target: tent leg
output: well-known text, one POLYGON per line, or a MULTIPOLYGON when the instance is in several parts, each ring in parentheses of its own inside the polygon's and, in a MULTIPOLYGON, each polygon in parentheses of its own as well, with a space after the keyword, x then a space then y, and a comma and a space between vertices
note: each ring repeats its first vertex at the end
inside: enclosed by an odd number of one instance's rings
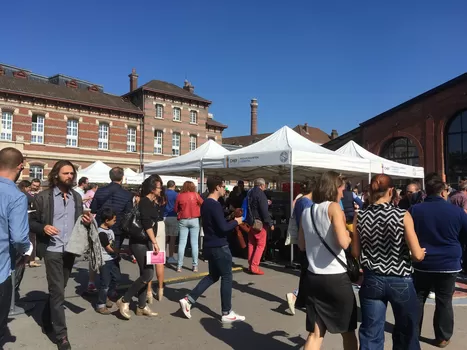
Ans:
POLYGON ((205 190, 204 187, 204 170, 205 169, 201 168, 200 175, 201 186, 200 187, 201 190, 200 193, 203 194, 205 190))
MULTIPOLYGON (((294 195, 293 191, 294 175, 293 170, 293 166, 291 163, 290 168, 290 211, 289 220, 293 219, 292 218, 293 208, 294 195)), ((299 267, 294 264, 294 245, 290 243, 290 253, 291 255, 290 260, 290 264, 285 267, 293 268, 297 268, 299 267)))

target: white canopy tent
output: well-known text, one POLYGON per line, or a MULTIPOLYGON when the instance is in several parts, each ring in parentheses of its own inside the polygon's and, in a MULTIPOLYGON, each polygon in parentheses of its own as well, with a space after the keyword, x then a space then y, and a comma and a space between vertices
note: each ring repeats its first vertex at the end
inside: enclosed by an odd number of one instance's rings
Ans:
POLYGON ((167 160, 149 163, 144 166, 144 174, 183 174, 189 176, 200 176, 201 170, 203 169, 215 167, 224 168, 224 156, 230 152, 212 140, 209 140, 196 149, 188 153, 178 157, 171 158, 167 160))
MULTIPOLYGON (((126 184, 133 185, 140 185, 150 174, 137 173, 129 169, 125 169, 125 178, 126 184)), ((181 187, 186 181, 190 181, 194 183, 197 188, 198 186, 197 180, 189 177, 175 176, 165 175, 160 175, 164 186, 168 184, 166 183, 171 180, 175 182, 175 185, 181 187)))
POLYGON ((89 182, 98 183, 109 183, 110 181, 109 172, 112 168, 100 161, 97 161, 92 164, 86 168, 78 172, 78 179, 82 177, 87 177, 89 180, 89 182))
POLYGON ((353 141, 349 141, 349 142, 337 150, 336 153, 349 157, 355 158, 368 159, 371 163, 371 173, 375 174, 379 174, 383 173, 394 177, 403 178, 417 178, 424 179, 424 168, 412 166, 395 162, 376 155, 368 151, 353 141))
POLYGON ((370 170, 370 162, 365 159, 343 156, 316 144, 297 133, 289 127, 285 126, 266 138, 249 146, 231 152, 226 155, 226 168, 222 174, 244 177, 242 178, 270 177, 276 180, 285 175, 291 175, 291 183, 295 178, 299 180, 305 178, 313 173, 318 173, 329 170, 334 170, 349 174, 368 174, 370 170))

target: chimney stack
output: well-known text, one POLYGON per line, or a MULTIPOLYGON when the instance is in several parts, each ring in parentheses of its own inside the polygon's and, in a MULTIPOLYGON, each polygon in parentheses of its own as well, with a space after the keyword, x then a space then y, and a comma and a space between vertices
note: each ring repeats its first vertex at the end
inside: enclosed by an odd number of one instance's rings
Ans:
POLYGON ((132 92, 137 89, 138 85, 138 75, 135 68, 134 69, 133 67, 132 72, 129 76, 130 80, 130 92, 132 92))
POLYGON ((251 108, 251 135, 256 135, 257 133, 257 110, 258 106, 257 99, 252 99, 250 104, 251 108))
POLYGON ((187 80, 185 80, 184 83, 183 89, 187 90, 188 91, 192 94, 194 93, 194 86, 187 80))
POLYGON ((304 123, 304 129, 307 134, 308 132, 308 123, 304 123))
POLYGON ((331 133, 331 140, 335 139, 339 136, 337 130, 333 129, 331 133))

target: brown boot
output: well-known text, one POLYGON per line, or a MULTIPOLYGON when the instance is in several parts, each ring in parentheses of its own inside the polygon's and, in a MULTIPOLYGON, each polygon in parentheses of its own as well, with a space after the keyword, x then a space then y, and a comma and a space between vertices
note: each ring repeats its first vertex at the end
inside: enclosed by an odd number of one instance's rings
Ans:
POLYGON ((147 306, 145 308, 141 308, 137 307, 136 312, 136 316, 143 316, 154 317, 158 315, 158 313, 154 312, 147 306))
POLYGON ((106 307, 108 308, 112 308, 113 304, 113 302, 108 298, 107 297, 106 303, 106 307))
POLYGON ((96 312, 103 315, 107 315, 111 314, 111 312, 108 308, 104 306, 105 307, 97 308, 96 307, 96 312))

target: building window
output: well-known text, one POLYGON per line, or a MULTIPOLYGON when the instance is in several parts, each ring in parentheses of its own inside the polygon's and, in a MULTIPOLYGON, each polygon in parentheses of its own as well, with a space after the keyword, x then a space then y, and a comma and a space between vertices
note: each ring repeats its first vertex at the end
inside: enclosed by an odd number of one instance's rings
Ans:
POLYGON ((409 139, 405 137, 401 137, 399 138, 394 138, 388 141, 383 148, 382 153, 381 151, 380 156, 385 158, 396 162, 413 166, 419 166, 419 157, 417 148, 415 144, 409 139))
POLYGON ((34 179, 36 178, 42 180, 43 180, 44 167, 41 165, 32 165, 30 166, 29 175, 30 179, 34 179))
POLYGON ((173 120, 176 121, 181 121, 181 109, 176 107, 173 110, 173 120))
POLYGON ((7 140, 11 141, 12 140, 13 120, 13 113, 8 111, 4 111, 3 113, 2 111, 2 116, 0 134, 0 140, 7 140))
POLYGON ((164 109, 163 105, 159 104, 156 104, 156 118, 161 119, 163 119, 164 109))
POLYGON ((127 132, 127 152, 136 152, 136 138, 137 132, 136 127, 128 127, 127 132))
POLYGON ((457 187, 460 178, 467 175, 467 110, 459 113, 450 120, 446 126, 445 139, 445 165, 446 181, 451 185, 457 187))
POLYGON ((70 119, 67 122, 67 128, 66 145, 72 147, 77 147, 78 145, 78 120, 70 119))
POLYGON ((197 112, 195 111, 190 111, 190 123, 193 124, 197 124, 197 112))
POLYGON ((180 145, 181 135, 178 133, 173 133, 172 138, 172 155, 175 156, 179 156, 180 154, 180 145))
POLYGON ((40 144, 44 143, 44 124, 45 120, 44 116, 40 115, 33 115, 32 118, 31 140, 31 143, 36 143, 40 144))
POLYGON ((154 153, 157 154, 163 154, 163 132, 160 130, 155 130, 154 133, 154 153))
POLYGON ((98 140, 98 149, 101 150, 108 150, 109 148, 109 125, 106 123, 99 123, 98 140))
POLYGON ((192 151, 196 149, 197 147, 197 137, 193 135, 190 135, 189 148, 190 151, 192 151))

